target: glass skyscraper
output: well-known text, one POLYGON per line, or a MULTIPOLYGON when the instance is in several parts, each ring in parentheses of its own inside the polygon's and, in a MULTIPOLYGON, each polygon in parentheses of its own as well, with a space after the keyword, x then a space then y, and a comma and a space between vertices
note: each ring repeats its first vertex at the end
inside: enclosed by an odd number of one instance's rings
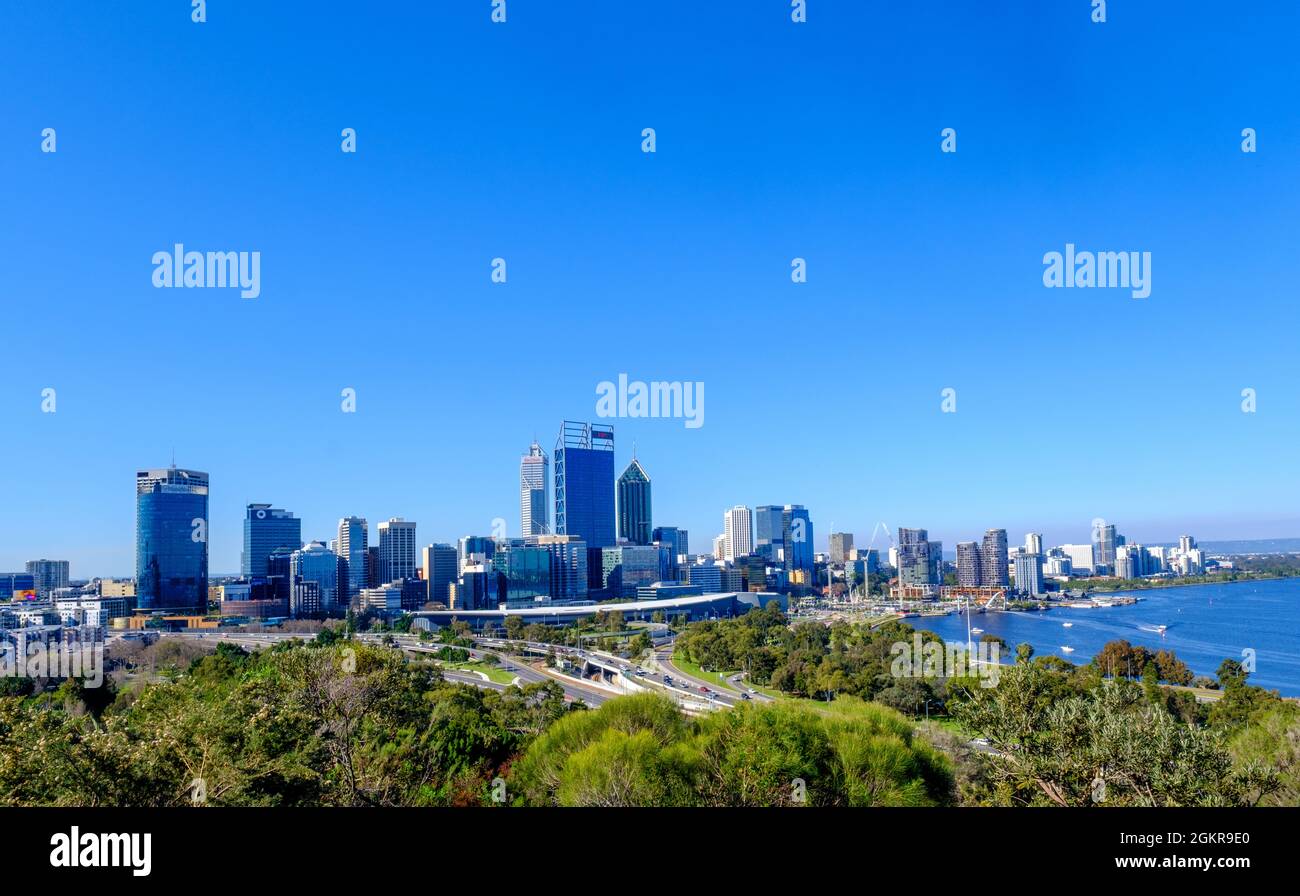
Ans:
POLYGON ((549 534, 548 488, 549 470, 549 460, 544 451, 537 442, 533 442, 527 455, 521 458, 520 478, 521 530, 522 536, 549 534))
POLYGON ((137 607, 142 610, 206 614, 208 594, 208 545, 207 540, 209 479, 207 473, 171 467, 138 471, 136 475, 137 507, 137 607))
POLYGON ((765 558, 769 563, 780 564, 784 562, 784 537, 783 510, 782 506, 764 505, 756 507, 753 514, 754 526, 754 553, 765 558))
POLYGON ((241 556, 241 574, 244 578, 268 575, 268 559, 275 550, 283 548, 295 550, 302 546, 301 521, 288 511, 274 508, 269 504, 248 504, 243 529, 243 552, 241 556))
POLYGON ((635 545, 650 545, 652 538, 651 479, 635 457, 617 481, 618 536, 635 545))
POLYGON ((565 421, 558 437, 554 455, 555 485, 555 534, 580 537, 589 552, 588 565, 589 586, 598 589, 602 564, 600 548, 616 545, 615 515, 614 433, 609 426, 565 421))

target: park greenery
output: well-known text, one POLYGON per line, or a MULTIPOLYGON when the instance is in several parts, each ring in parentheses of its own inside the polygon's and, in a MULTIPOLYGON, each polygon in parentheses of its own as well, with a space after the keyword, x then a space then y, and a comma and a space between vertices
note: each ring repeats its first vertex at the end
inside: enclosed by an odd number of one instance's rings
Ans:
POLYGON ((351 640, 345 627, 323 628, 311 641, 286 641, 254 654, 228 644, 170 639, 120 646, 108 684, 92 690, 76 680, 8 683, 0 693, 0 805, 105 806, 919 806, 1209 806, 1300 803, 1300 707, 1248 682, 1248 671, 1232 659, 1221 664, 1211 693, 1185 688, 1191 672, 1174 656, 1115 641, 1092 664, 1076 665, 1018 646, 993 687, 979 677, 896 677, 890 673, 892 643, 934 637, 894 621, 871 625, 798 623, 770 607, 733 620, 694 623, 679 634, 681 657, 708 670, 742 671, 779 699, 692 716, 655 692, 616 698, 593 710, 567 700, 556 682, 488 689, 448 681, 438 667, 468 659, 466 632, 444 629, 432 654, 351 640))

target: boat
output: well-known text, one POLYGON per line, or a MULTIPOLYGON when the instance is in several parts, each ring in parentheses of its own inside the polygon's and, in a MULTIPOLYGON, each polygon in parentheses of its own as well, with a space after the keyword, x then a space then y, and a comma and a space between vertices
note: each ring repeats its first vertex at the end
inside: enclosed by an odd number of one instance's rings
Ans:
POLYGON ((1073 626, 1073 622, 1066 622, 1062 623, 1062 626, 1067 628, 1073 626))
POLYGON ((1070 646, 1064 646, 1064 645, 1060 647, 1062 652, 1067 653, 1072 653, 1074 650, 1074 648, 1070 646))
POLYGON ((1091 601, 1080 601, 1069 604, 1070 608, 1085 609, 1091 609, 1096 607, 1096 604, 1091 601))
POLYGON ((976 627, 971 629, 971 634, 984 634, 984 629, 976 627))

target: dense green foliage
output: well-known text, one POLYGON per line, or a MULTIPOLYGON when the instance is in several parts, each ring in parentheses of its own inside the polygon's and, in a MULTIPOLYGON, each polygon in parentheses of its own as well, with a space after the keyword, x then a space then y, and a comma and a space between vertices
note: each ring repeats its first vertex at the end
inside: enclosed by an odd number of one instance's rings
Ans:
POLYGON ((525 744, 566 711, 561 690, 551 683, 499 692, 448 684, 433 667, 406 661, 398 651, 349 643, 324 647, 287 644, 252 656, 226 646, 195 662, 184 675, 121 694, 92 712, 74 682, 48 693, 0 699, 0 805, 101 805, 168 806, 202 800, 215 805, 476 805, 489 799, 490 783, 525 744))
POLYGON ((617 699, 592 712, 573 714, 559 721, 532 745, 513 769, 512 785, 519 787, 518 801, 534 805, 595 806, 925 806, 951 802, 954 782, 947 761, 931 744, 915 736, 909 723, 892 710, 848 698, 838 700, 822 713, 791 703, 750 705, 688 721, 666 697, 646 694, 617 699))

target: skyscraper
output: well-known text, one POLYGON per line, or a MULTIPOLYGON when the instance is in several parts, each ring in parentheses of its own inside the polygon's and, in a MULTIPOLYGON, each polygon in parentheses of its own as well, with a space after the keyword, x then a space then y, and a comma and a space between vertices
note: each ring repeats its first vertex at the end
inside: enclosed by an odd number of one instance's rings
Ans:
POLYGON ((417 551, 416 544, 416 523, 399 518, 392 518, 378 524, 379 544, 378 558, 381 584, 387 584, 399 579, 415 577, 417 551))
POLYGON ((69 587, 69 561, 61 561, 41 559, 26 562, 26 572, 32 576, 34 588, 41 599, 49 598, 55 589, 69 587))
MULTIPOLYGON (((349 602, 358 596, 361 590, 369 587, 367 567, 368 555, 368 524, 366 519, 358 517, 341 518, 338 525, 337 551, 346 568, 346 597, 349 602)), ((341 590, 345 587, 340 585, 341 590)))
POLYGON ((651 479, 635 457, 617 481, 618 536, 635 545, 649 545, 651 541, 652 521, 651 479))
POLYGON ((430 544, 423 549, 423 575, 428 584, 428 600, 450 607, 450 586, 456 581, 458 574, 458 556, 456 547, 449 544, 430 544))
POLYGON ((534 441, 530 446, 529 453, 521 458, 520 476, 521 530, 523 536, 549 534, 548 492, 549 486, 549 459, 538 443, 534 441))
POLYGON ((206 612, 208 599, 208 514, 209 478, 207 473, 173 467, 142 470, 136 473, 137 509, 137 607, 142 610, 160 610, 201 614, 206 612))
POLYGON ((901 585, 925 585, 938 584, 938 580, 933 578, 935 564, 931 560, 931 548, 934 543, 929 541, 927 529, 918 529, 898 528, 897 562, 899 581, 901 585))
POLYGON ((754 553, 754 541, 751 510, 746 506, 738 505, 724 513, 724 560, 733 561, 738 557, 746 556, 754 553))
POLYGON ((1043 554, 1043 548, 1042 535, 1038 533, 1027 533, 1025 543, 1025 552, 1032 554, 1043 554))
POLYGON ((1020 552, 1015 557, 1015 586, 1017 590, 1023 593, 1036 596, 1044 593, 1043 558, 1040 553, 1020 552))
POLYGON ((588 554, 589 588, 600 589, 601 548, 616 545, 614 454, 614 434, 610 426, 567 421, 563 421, 554 453, 555 505, 555 534, 579 537, 585 544, 588 554))
POLYGON ((814 535, 810 514, 804 506, 795 504, 782 507, 782 531, 786 571, 792 574, 792 581, 799 580, 804 584, 811 584, 815 568, 814 535), (793 575, 801 572, 802 578, 793 575))
POLYGON ((844 563, 849 557, 854 545, 854 536, 850 533, 831 533, 829 537, 829 556, 830 562, 838 564, 844 563))
POLYGON ((975 542, 959 542, 956 548, 957 570, 958 585, 962 587, 978 587, 981 583, 981 546, 975 542))
POLYGON ((1117 542, 1116 526, 1098 522, 1094 527, 1093 539, 1094 543, 1094 573, 1098 575, 1112 574, 1115 563, 1115 550, 1117 542))
POLYGON ((1007 535, 1005 529, 988 529, 984 536, 981 552, 980 575, 980 584, 987 587, 1004 587, 1009 584, 1007 535))
POLYGON ((586 542, 589 550, 615 545, 614 436, 611 427, 565 421, 558 438, 555 453, 555 533, 577 536, 586 542))
POLYGON ((763 557, 770 563, 781 566, 784 562, 784 515, 782 506, 772 505, 763 505, 755 508, 753 517, 754 523, 754 542, 753 552, 763 557))
POLYGON ((248 504, 243 525, 243 551, 241 557, 241 574, 244 578, 268 575, 267 562, 272 552, 281 548, 296 549, 302 546, 301 521, 288 511, 274 508, 269 504, 248 504))

